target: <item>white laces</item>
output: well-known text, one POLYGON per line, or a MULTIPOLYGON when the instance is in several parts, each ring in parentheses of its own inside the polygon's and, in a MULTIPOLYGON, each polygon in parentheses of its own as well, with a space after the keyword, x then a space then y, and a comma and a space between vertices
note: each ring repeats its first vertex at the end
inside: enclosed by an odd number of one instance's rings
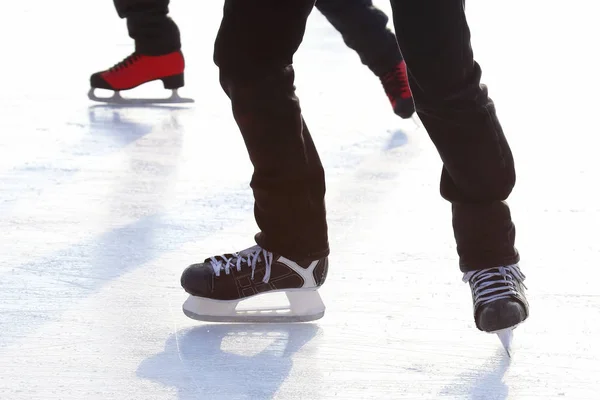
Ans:
POLYGON ((463 277, 463 281, 470 283, 473 294, 475 308, 480 306, 500 299, 513 298, 520 298, 521 294, 519 290, 519 284, 527 289, 523 283, 525 276, 520 270, 517 264, 507 266, 467 272, 463 277))
POLYGON ((227 254, 219 256, 214 256, 209 259, 216 276, 220 276, 221 271, 225 271, 225 274, 230 274, 231 268, 235 267, 238 272, 242 270, 242 266, 250 267, 252 271, 251 278, 253 280, 257 263, 262 260, 265 264, 265 275, 262 281, 265 283, 269 282, 271 271, 271 266, 273 258, 273 254, 257 245, 234 254, 227 254))

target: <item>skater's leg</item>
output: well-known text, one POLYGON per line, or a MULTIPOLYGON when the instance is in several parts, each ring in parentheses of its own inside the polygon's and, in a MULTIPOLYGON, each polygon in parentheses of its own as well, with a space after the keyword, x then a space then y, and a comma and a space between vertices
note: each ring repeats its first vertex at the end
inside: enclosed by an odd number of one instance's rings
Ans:
POLYGON ((398 48, 396 38, 393 32, 387 28, 388 16, 372 4, 372 0, 317 0, 315 6, 340 33, 346 45, 358 54, 363 64, 367 66, 376 76, 381 76, 402 61, 402 56, 398 48))
POLYGON ((437 149, 444 163, 441 181, 441 192, 443 197, 452 203, 453 223, 462 272, 514 264, 519 261, 519 256, 514 246, 515 230, 506 200, 515 185, 515 173, 512 153, 496 115, 496 111, 485 86, 480 85, 481 68, 474 60, 470 42, 470 33, 464 11, 464 0, 434 0, 428 1, 392 0, 395 28, 399 44, 408 66, 411 88, 418 114, 437 149))
POLYGON ((177 25, 167 16, 169 0, 113 0, 120 18, 126 18, 129 34, 135 40, 135 52, 119 63, 108 69, 94 73, 90 78, 91 89, 87 96, 92 100, 113 103, 141 104, 156 103, 170 103, 193 102, 193 100, 179 97, 175 90, 184 86, 184 77, 185 61, 181 51, 180 34, 177 25), (171 97, 167 98, 143 99, 123 99, 118 92, 111 97, 97 97, 94 89, 105 89, 117 92, 131 89, 143 84, 155 80, 161 80, 165 88, 173 90, 171 97))
POLYGON ((380 79, 386 94, 396 114, 404 118, 410 118, 414 113, 414 106, 406 73, 406 67, 399 49, 394 33, 387 28, 388 16, 372 4, 372 0, 317 0, 315 6, 341 34, 344 41, 348 47, 356 51, 362 62, 380 79))
POLYGON ((506 200, 515 185, 515 172, 512 154, 497 117, 494 106, 484 86, 480 85, 481 69, 474 60, 470 42, 470 34, 464 11, 464 0, 431 0, 426 2, 410 0, 392 0, 396 32, 400 46, 408 66, 411 85, 418 114, 436 147, 444 164, 441 181, 441 194, 452 203, 453 224, 461 270, 465 272, 463 280, 469 282, 472 291, 475 324, 480 330, 498 333, 505 347, 509 352, 511 329, 528 318, 529 308, 525 294, 524 277, 518 266, 519 256, 514 246, 515 229, 506 200))
MULTIPOLYGON (((312 321, 324 316, 325 308, 317 290, 325 281, 328 268, 328 247, 324 200, 325 188, 323 168, 301 113, 298 99, 295 94, 292 58, 302 40, 307 18, 313 6, 313 0, 226 0, 221 26, 215 44, 215 61, 220 70, 220 81, 232 104, 233 113, 245 141, 254 170, 251 182, 255 200, 255 215, 261 233, 256 236, 257 245, 245 250, 208 258, 204 262, 191 265, 182 272, 181 285, 190 296, 183 306, 184 313, 191 318, 207 321, 264 322, 312 321), (286 291, 290 305, 283 310, 277 307, 248 313, 237 308, 238 303, 246 298, 272 291, 286 291)), ((227 164, 227 149, 223 149, 225 156, 223 160, 227 164)))
POLYGON ((219 68, 222 87, 231 100, 233 113, 246 145, 254 170, 251 182, 255 200, 255 216, 261 232, 257 237, 257 243, 263 248, 292 259, 319 259, 329 253, 324 200, 325 188, 324 171, 304 119, 295 93, 292 57, 302 41, 306 20, 312 9, 314 0, 256 0, 225 0, 222 23, 215 44, 215 62, 219 68))
POLYGON ((126 18, 129 35, 135 42, 136 52, 147 55, 158 56, 178 51, 181 47, 180 34, 178 27, 172 19, 168 17, 168 12, 169 0, 113 0, 118 14, 122 18, 126 18))

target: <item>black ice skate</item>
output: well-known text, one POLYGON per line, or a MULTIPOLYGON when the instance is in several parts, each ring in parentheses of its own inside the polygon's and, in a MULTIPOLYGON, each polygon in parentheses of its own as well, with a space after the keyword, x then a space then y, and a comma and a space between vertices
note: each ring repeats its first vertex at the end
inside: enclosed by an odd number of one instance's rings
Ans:
POLYGON ((293 261, 279 255, 267 251, 256 245, 237 253, 220 255, 208 258, 203 263, 190 265, 182 274, 181 285, 190 296, 183 305, 183 312, 192 319, 215 322, 304 322, 319 319, 324 315, 325 308, 317 289, 324 283, 328 269, 328 257, 316 260, 293 261), (247 309, 236 309, 239 302, 245 299, 270 292, 285 292, 290 306, 247 309))
POLYGON ((517 264, 513 265, 468 272, 464 274, 463 281, 469 282, 472 292, 475 322, 478 329, 490 333, 496 333, 500 339, 509 356, 513 333, 513 329, 528 318, 529 312, 529 305, 524 293, 526 288, 523 282, 525 278, 517 264))

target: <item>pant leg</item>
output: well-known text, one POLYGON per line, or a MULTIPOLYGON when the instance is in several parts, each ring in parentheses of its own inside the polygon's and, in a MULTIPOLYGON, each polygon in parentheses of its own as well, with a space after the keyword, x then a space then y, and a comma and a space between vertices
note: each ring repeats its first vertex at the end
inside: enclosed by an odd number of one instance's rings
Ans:
POLYGON ((162 55, 181 49, 180 34, 178 27, 172 19, 168 17, 168 11, 169 0, 114 0, 115 7, 119 16, 127 19, 127 24, 129 35, 135 41, 136 51, 143 54, 152 55, 162 55))
POLYGON ((233 114, 241 132, 254 168, 251 184, 255 201, 255 217, 261 231, 256 238, 258 245, 292 259, 319 258, 329 253, 324 199, 325 191, 324 171, 307 126, 302 116, 298 98, 295 93, 292 59, 303 38, 306 21, 312 9, 314 0, 226 0, 221 25, 215 43, 215 62, 219 68, 221 85, 231 100, 233 114))
POLYGON ((381 76, 393 69, 402 59, 394 33, 387 28, 388 18, 386 14, 372 4, 372 0, 317 0, 315 6, 341 34, 345 44, 359 55, 361 62, 365 65, 377 76, 381 76))
POLYGON ((515 238, 515 229, 506 200, 515 185, 515 173, 512 153, 497 117, 493 102, 488 96, 487 88, 480 84, 481 68, 474 60, 470 40, 470 33, 464 10, 464 0, 391 0, 394 13, 394 23, 399 44, 409 70, 410 84, 418 114, 436 147, 444 164, 441 179, 441 195, 452 203, 453 225, 461 269, 466 271, 516 263, 520 258, 514 246, 515 238))

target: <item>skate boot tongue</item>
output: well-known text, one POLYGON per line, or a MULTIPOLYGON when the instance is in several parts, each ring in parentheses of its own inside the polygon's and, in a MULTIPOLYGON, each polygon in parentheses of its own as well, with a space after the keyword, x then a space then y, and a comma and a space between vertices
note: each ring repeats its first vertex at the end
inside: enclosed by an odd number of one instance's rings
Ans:
POLYGON ((261 246, 256 245, 249 248, 233 253, 227 253, 220 255, 215 256, 205 259, 205 262, 210 262, 211 260, 215 260, 227 262, 229 260, 240 257, 247 258, 250 256, 254 256, 258 254, 260 260, 261 253, 265 250, 260 247, 261 246))
POLYGON ((114 72, 127 67, 131 65, 141 57, 141 54, 134 52, 121 61, 112 66, 109 70, 110 72, 114 72))
POLYGON ((256 246, 253 246, 244 250, 239 251, 237 254, 243 257, 247 257, 254 254, 259 253, 259 256, 261 252, 265 251, 267 251, 263 249, 258 245, 254 245, 256 246))

